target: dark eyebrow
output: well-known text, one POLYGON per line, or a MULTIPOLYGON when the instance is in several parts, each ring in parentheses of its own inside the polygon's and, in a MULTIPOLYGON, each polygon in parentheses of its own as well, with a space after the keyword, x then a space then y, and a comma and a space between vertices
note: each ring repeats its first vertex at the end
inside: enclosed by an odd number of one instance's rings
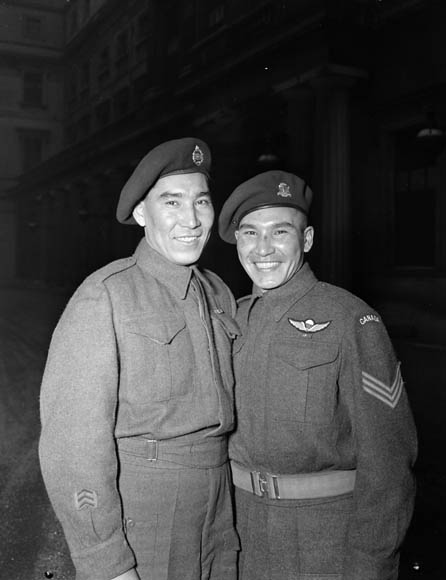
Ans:
POLYGON ((181 197, 183 195, 179 192, 171 192, 167 191, 162 193, 159 195, 159 198, 181 197))
MULTIPOLYGON (((271 226, 274 228, 287 227, 295 228, 295 225, 290 222, 286 221, 283 222, 275 223, 271 226)), ((258 226, 248 223, 244 222, 246 223, 240 225, 238 229, 249 228, 255 229, 258 226)))
POLYGON ((295 228, 295 224, 292 223, 287 221, 283 221, 285 222, 280 222, 276 224, 274 224, 274 227, 277 228, 284 227, 288 227, 295 228))
MULTIPOLYGON (((166 191, 159 194, 159 198, 173 198, 171 197, 179 198, 183 196, 183 192, 168 191, 166 191)), ((209 196, 210 198, 210 191, 202 191, 204 192, 200 192, 194 197, 196 198, 204 196, 209 196)))

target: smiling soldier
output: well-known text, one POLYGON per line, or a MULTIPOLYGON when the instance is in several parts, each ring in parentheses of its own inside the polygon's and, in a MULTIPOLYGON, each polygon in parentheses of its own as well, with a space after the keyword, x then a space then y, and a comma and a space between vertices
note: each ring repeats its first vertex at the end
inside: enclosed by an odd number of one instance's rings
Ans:
POLYGON ((208 186, 211 157, 208 145, 197 139, 187 138, 167 142, 150 151, 140 162, 121 192, 117 213, 119 222, 140 225, 145 233, 133 257, 116 261, 89 276, 72 297, 53 335, 42 386, 40 457, 44 479, 52 504, 62 524, 76 569, 78 580, 236 580, 237 535, 234 529, 226 437, 233 425, 231 342, 237 333, 234 299, 225 284, 214 273, 198 270, 197 263, 208 240, 215 215, 208 186))
POLYGON ((226 242, 236 243, 240 262, 253 282, 253 294, 240 300, 237 318, 243 334, 236 340, 234 360, 237 424, 229 442, 236 503, 236 524, 241 543, 240 580, 396 580, 398 573, 398 552, 413 513, 414 483, 411 469, 416 456, 416 434, 397 359, 380 317, 364 302, 343 289, 318 281, 305 259, 313 244, 314 231, 307 219, 313 192, 301 178, 287 172, 271 171, 259 175, 240 185, 225 202, 219 220, 219 233, 226 242))

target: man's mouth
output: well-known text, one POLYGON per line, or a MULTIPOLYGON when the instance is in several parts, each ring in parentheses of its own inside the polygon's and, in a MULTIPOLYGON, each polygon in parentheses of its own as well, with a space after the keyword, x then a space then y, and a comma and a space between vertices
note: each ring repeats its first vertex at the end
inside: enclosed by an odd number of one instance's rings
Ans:
POLYGON ((195 235, 193 236, 178 236, 175 238, 178 242, 188 244, 192 244, 199 240, 201 237, 201 235, 195 235))
POLYGON ((255 266, 260 270, 265 270, 265 271, 274 269, 280 266, 281 263, 278 261, 265 261, 261 262, 255 262, 255 266))

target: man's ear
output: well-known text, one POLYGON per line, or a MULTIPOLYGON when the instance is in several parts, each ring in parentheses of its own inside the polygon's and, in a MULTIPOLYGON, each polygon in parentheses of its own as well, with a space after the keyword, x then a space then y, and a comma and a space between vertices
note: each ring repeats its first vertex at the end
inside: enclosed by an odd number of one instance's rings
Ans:
POLYGON ((134 208, 132 213, 133 217, 137 223, 139 225, 142 227, 146 226, 145 225, 144 204, 141 200, 134 208))
POLYGON ((304 231, 304 252, 306 253, 310 251, 313 244, 314 232, 314 230, 312 226, 307 226, 304 231))

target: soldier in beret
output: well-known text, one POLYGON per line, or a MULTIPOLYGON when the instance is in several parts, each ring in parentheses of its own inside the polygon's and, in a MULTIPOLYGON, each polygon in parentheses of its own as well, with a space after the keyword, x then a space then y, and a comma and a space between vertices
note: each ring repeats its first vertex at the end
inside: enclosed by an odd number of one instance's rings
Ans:
POLYGON ((314 229, 307 221, 313 192, 298 176, 281 171, 270 171, 254 177, 237 187, 224 205, 219 220, 219 234, 228 243, 236 244, 240 262, 253 282, 252 294, 240 300, 237 319, 242 332, 234 344, 234 362, 237 424, 229 448, 235 492, 236 524, 241 543, 239 580, 326 580, 396 580, 398 573, 398 553, 412 515, 415 486, 411 470, 416 456, 416 434, 399 364, 380 316, 361 300, 342 289, 317 280, 305 259, 313 244, 314 229))
POLYGON ((121 192, 117 212, 119 222, 139 224, 145 234, 132 257, 116 261, 91 274, 74 293, 53 335, 41 390, 42 431, 39 448, 42 471, 51 501, 64 529, 79 580, 235 580, 238 538, 234 528, 226 437, 233 426, 233 386, 231 344, 239 329, 234 321, 235 301, 223 281, 210 271, 201 271, 196 265, 209 238, 214 216, 208 181, 212 154, 202 140, 187 138, 166 142, 149 152, 140 162, 121 192))

